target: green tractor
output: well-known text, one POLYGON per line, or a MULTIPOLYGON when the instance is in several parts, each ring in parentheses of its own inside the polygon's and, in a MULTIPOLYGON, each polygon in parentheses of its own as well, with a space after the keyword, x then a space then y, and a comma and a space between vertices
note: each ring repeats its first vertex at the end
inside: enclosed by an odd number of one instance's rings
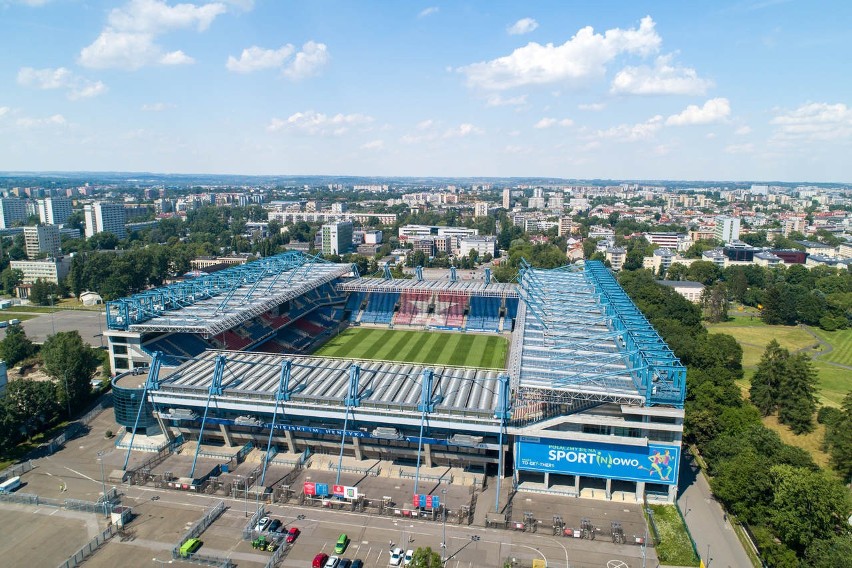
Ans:
POLYGON ((269 544, 265 536, 260 536, 252 541, 252 547, 256 549, 262 550, 266 550, 267 545, 269 544))

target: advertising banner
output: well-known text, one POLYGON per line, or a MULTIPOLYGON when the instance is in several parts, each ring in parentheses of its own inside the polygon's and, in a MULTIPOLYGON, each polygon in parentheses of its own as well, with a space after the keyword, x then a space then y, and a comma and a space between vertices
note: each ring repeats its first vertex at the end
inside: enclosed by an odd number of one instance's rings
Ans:
POLYGON ((322 483, 315 483, 316 491, 316 496, 324 497, 329 495, 329 488, 328 484, 322 483))
POLYGON ((316 494, 316 484, 312 482, 305 482, 303 487, 303 491, 305 495, 311 496, 315 496, 316 494))
POLYGON ((516 466, 518 470, 546 472, 666 484, 675 484, 677 480, 680 446, 649 444, 645 446, 636 446, 522 437, 517 443, 516 466))
POLYGON ((358 498, 358 492, 356 487, 339 485, 332 485, 332 494, 335 496, 351 500, 358 498))

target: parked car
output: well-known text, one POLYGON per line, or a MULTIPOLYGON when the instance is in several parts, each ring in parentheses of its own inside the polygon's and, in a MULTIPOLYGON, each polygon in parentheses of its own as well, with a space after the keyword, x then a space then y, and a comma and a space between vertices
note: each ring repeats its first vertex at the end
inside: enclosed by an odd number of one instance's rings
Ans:
POLYGON ((335 546, 334 550, 335 554, 342 554, 346 549, 349 543, 349 537, 344 533, 340 534, 335 546))
POLYGON ((282 524, 282 521, 278 519, 274 519, 270 524, 268 529, 271 533, 272 532, 278 531, 282 524))
POLYGON ((404 561, 403 565, 407 566, 412 563, 413 559, 413 551, 414 550, 410 549, 405 552, 404 561))
POLYGON ((400 566, 404 555, 402 548, 397 547, 390 551, 390 557, 389 564, 392 566, 400 566))
POLYGON ((363 568, 363 561, 359 559, 355 559, 352 563, 351 568, 363 568))
POLYGON ((264 530, 270 525, 271 521, 272 520, 268 517, 262 517, 258 522, 255 527, 255 531, 256 531, 260 532, 264 530))
POLYGON ((344 559, 340 559, 340 561, 338 565, 338 568, 351 568, 353 562, 349 559, 343 558, 344 559))
POLYGON ((286 542, 289 543, 293 543, 300 534, 300 530, 296 527, 290 527, 287 533, 286 542))
POLYGON ((324 568, 338 568, 339 562, 340 562, 340 558, 336 556, 330 556, 327 560, 325 564, 324 568))
POLYGON ((324 568, 329 558, 328 554, 322 553, 318 553, 314 558, 312 562, 312 568, 324 568))

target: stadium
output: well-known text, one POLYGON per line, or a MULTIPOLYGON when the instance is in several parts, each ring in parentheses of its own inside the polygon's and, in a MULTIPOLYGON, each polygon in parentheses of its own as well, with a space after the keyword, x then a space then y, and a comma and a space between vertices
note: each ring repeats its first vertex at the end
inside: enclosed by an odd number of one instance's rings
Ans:
POLYGON ((672 503, 676 494, 683 424, 686 370, 600 262, 543 271, 524 265, 516 284, 457 279, 454 270, 443 280, 404 279, 360 277, 355 268, 295 252, 288 252, 107 303, 108 346, 112 367, 116 421, 127 429, 123 447, 138 449, 141 441, 163 436, 165 446, 177 438, 195 442, 192 464, 172 473, 187 488, 226 473, 221 464, 198 462, 202 445, 261 452, 259 484, 273 491, 267 472, 283 456, 327 455, 340 483, 341 471, 368 472, 373 461, 411 472, 416 482, 441 468, 474 485, 487 476, 510 480, 513 490, 642 502, 647 496, 672 503))

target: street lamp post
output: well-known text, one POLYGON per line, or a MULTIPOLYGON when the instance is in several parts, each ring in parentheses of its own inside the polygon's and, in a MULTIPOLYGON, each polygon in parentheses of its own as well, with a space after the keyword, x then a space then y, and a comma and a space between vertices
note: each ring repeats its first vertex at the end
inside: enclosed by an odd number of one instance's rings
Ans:
POLYGON ((446 522, 447 514, 446 493, 447 491, 445 487, 441 491, 442 495, 443 515, 442 537, 441 548, 441 558, 442 566, 446 561, 446 522))
POLYGON ((103 495, 103 499, 105 516, 108 516, 107 496, 105 483, 104 468, 103 459, 104 451, 98 451, 97 454, 97 458, 100 465, 101 478, 103 495))

